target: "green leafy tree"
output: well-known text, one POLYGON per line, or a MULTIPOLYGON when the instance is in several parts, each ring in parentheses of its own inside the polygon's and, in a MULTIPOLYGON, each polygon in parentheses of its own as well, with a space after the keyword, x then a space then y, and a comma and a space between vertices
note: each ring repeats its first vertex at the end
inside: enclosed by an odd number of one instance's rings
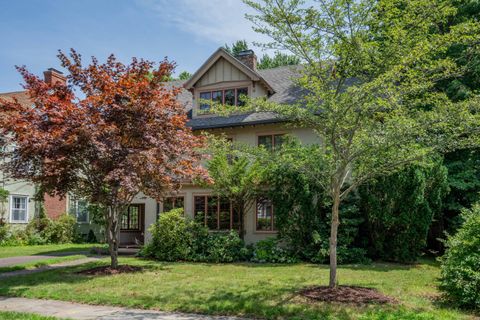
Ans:
POLYGON ((300 64, 300 59, 296 56, 283 53, 277 51, 277 53, 276 51, 273 57, 272 57, 266 54, 263 55, 259 62, 257 66, 258 69, 269 69, 279 67, 281 66, 296 65, 300 64))
POLYGON ((428 232, 434 218, 441 214, 443 201, 448 190, 447 170, 437 156, 430 163, 421 166, 413 165, 391 175, 379 177, 365 184, 358 189, 361 201, 360 208, 366 219, 366 235, 368 239, 369 254, 374 258, 390 261, 405 262, 414 262, 419 257, 426 246, 428 232))
POLYGON ((184 71, 180 73, 178 77, 179 80, 187 80, 191 78, 192 74, 187 71, 184 71))
POLYGON ((210 137, 209 149, 210 157, 205 164, 213 184, 208 185, 216 196, 230 200, 234 210, 238 215, 240 219, 240 235, 243 240, 245 232, 245 215, 255 202, 258 197, 266 194, 264 179, 266 171, 266 167, 262 160, 268 157, 267 151, 262 149, 249 147, 241 144, 235 144, 222 138, 210 137))
POLYGON ((427 155, 435 151, 459 146, 460 138, 466 129, 478 130, 478 120, 469 112, 478 106, 478 101, 467 100, 456 103, 435 88, 439 81, 461 74, 461 70, 452 58, 440 56, 453 45, 459 44, 469 47, 477 42, 479 28, 475 22, 468 20, 441 33, 436 27, 447 21, 456 11, 448 0, 381 1, 367 0, 356 1, 326 0, 307 5, 298 0, 243 0, 257 12, 247 16, 255 25, 254 30, 270 37, 274 41, 268 46, 281 50, 288 50, 305 62, 304 76, 298 81, 307 91, 301 105, 281 105, 261 100, 250 101, 250 109, 260 111, 273 111, 288 119, 292 124, 313 129, 323 147, 317 154, 325 162, 325 169, 315 175, 328 192, 331 205, 331 218, 329 247, 330 261, 329 287, 337 286, 337 249, 340 205, 352 191, 373 178, 394 173, 409 164, 421 161, 427 155))
POLYGON ((231 46, 230 46, 227 44, 224 45, 224 48, 231 54, 235 56, 241 52, 249 49, 248 44, 246 41, 247 40, 237 40, 237 41, 231 44, 231 46))

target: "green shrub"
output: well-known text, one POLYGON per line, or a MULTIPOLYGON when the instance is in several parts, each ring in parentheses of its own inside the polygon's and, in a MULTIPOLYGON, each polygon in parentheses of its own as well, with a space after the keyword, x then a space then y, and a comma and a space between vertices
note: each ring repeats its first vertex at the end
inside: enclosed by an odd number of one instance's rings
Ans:
POLYGON ((298 262, 298 258, 296 257, 290 252, 285 248, 281 246, 281 244, 278 239, 272 237, 258 242, 254 245, 253 253, 253 257, 251 259, 252 262, 267 263, 293 263, 298 262))
POLYGON ((242 260, 244 252, 243 254, 242 250, 244 247, 244 243, 240 237, 237 232, 233 230, 227 233, 214 233, 209 235, 209 242, 208 240, 209 247, 207 257, 208 262, 232 262, 242 260))
POLYGON ((192 233, 189 231, 191 222, 185 219, 183 209, 175 209, 168 212, 161 213, 159 220, 148 229, 152 235, 152 240, 142 249, 142 255, 164 261, 176 261, 187 260, 188 257, 191 257, 191 253, 192 233))
POLYGON ((76 219, 72 216, 67 214, 63 214, 56 220, 50 220, 50 222, 46 227, 41 233, 44 238, 47 239, 48 243, 70 243, 74 241, 75 235, 76 219))
POLYGON ((447 172, 441 161, 435 160, 430 164, 422 166, 416 165, 408 167, 397 173, 371 181, 359 188, 360 202, 360 209, 366 220, 362 227, 365 240, 365 247, 368 248, 369 254, 372 258, 398 262, 415 262, 426 248, 428 232, 434 217, 442 212, 442 201, 448 191, 447 172))
POLYGON ((465 221, 456 234, 449 237, 446 242, 446 251, 444 256, 440 259, 441 263, 441 283, 440 288, 446 295, 450 299, 461 306, 480 310, 480 204, 475 204, 471 210, 464 210, 462 216, 465 221))

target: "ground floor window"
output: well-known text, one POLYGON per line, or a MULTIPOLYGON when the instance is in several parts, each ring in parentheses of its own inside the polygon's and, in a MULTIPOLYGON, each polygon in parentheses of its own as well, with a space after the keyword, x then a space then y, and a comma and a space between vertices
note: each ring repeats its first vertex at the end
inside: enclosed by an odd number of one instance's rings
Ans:
POLYGON ((128 211, 124 212, 121 218, 121 230, 137 231, 140 230, 140 206, 130 205, 127 210, 128 211))
POLYGON ((231 229, 238 230, 240 226, 240 216, 237 209, 235 211, 230 200, 208 195, 204 195, 200 196, 194 196, 194 215, 196 220, 202 222, 211 230, 227 230, 231 229))
POLYGON ((11 222, 27 222, 28 220, 28 196, 15 195, 11 195, 11 203, 10 208, 11 213, 10 218, 11 216, 11 222))
POLYGON ((69 212, 71 215, 76 217, 76 221, 79 223, 88 223, 89 221, 88 205, 87 201, 73 197, 70 198, 69 208, 69 212))
POLYGON ((273 205, 271 200, 264 198, 257 200, 256 209, 256 231, 275 231, 275 225, 274 210, 273 205))
POLYGON ((180 197, 168 197, 164 198, 163 203, 163 208, 162 212, 167 212, 173 209, 180 208, 184 208, 184 202, 185 204, 184 197, 182 196, 180 197))

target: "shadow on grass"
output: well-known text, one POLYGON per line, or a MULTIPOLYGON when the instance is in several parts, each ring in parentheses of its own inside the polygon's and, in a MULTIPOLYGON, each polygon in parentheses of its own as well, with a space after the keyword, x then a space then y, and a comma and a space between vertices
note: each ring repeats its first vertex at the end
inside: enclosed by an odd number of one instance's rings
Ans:
MULTIPOLYGON (((76 292, 77 286, 98 278, 118 277, 114 276, 92 276, 75 274, 78 271, 109 264, 108 259, 83 265, 12 278, 4 279, 0 282, 0 295, 31 296, 94 303, 117 305, 149 309, 171 310, 192 313, 215 315, 230 315, 270 319, 338 319, 342 320, 359 319, 375 319, 428 320, 436 318, 422 310, 407 310, 404 306, 374 305, 363 306, 317 302, 312 302, 298 295, 299 286, 295 284, 270 285, 267 281, 263 283, 252 281, 235 286, 221 283, 217 286, 206 286, 207 290, 194 284, 188 285, 183 281, 177 290, 152 290, 133 286, 127 296, 115 296, 115 287, 110 287, 104 291, 97 285, 110 285, 127 286, 134 283, 128 283, 124 281, 135 281, 135 278, 117 278, 117 281, 106 281, 92 282, 91 286, 95 294, 79 292, 70 296, 63 296, 61 290, 56 291, 55 285, 63 284, 62 289, 76 292), (32 295, 30 290, 36 287, 40 288, 32 295)), ((144 271, 132 275, 140 277, 157 277, 155 271, 175 272, 177 265, 186 265, 194 263, 165 263, 141 259, 127 258, 120 263, 143 266, 144 271)), ((291 265, 272 265, 239 263, 234 265, 245 267, 254 274, 258 268, 286 267, 291 265)), ((152 282, 151 286, 162 285, 162 281, 152 282)), ((310 265, 314 267, 329 268, 325 265, 310 265)), ((212 264, 198 263, 199 266, 213 266, 212 264)))

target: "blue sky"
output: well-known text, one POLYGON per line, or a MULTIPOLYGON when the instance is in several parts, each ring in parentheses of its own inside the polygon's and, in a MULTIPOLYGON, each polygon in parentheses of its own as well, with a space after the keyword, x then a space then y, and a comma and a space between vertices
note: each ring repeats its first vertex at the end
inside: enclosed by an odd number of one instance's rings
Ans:
MULTIPOLYGON (((20 84, 22 80, 15 69, 14 65, 26 65, 29 70, 39 75, 50 66, 61 70, 56 54, 59 49, 66 51, 73 47, 87 60, 94 54, 101 62, 112 52, 123 62, 128 62, 132 56, 160 62, 165 56, 177 63, 177 73, 186 70, 193 73, 214 50, 226 43, 230 43, 237 39, 245 39, 250 42, 257 41, 266 41, 264 37, 253 32, 250 22, 243 17, 250 10, 239 0, 0 0, 0 92, 5 92, 21 90, 20 84)), ((257 56, 261 54, 260 50, 256 49, 257 56)))

